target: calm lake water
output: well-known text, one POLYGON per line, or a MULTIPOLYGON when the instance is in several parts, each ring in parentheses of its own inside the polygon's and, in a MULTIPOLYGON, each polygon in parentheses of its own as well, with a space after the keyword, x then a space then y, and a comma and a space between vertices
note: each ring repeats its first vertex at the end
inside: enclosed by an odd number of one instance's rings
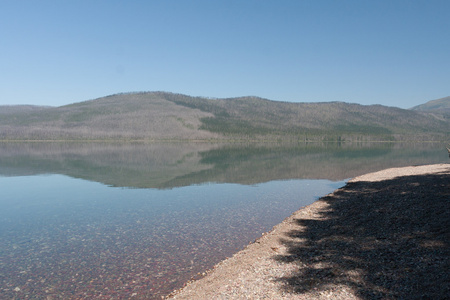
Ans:
POLYGON ((287 147, 278 145, 148 144, 51 143, 0 143, 0 299, 127 299, 131 297, 147 299, 160 298, 244 247, 300 208, 343 185, 348 178, 388 167, 448 162, 449 158, 442 144, 304 144, 287 147))

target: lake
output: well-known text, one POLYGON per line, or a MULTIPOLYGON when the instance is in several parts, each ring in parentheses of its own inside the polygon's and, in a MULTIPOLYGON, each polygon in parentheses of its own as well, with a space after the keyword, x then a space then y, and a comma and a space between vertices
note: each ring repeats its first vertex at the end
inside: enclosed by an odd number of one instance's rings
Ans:
POLYGON ((203 272, 243 248, 300 208, 344 185, 348 178, 389 167, 424 164, 445 163, 449 161, 445 145, 428 143, 412 144, 378 143, 373 144, 311 143, 292 145, 263 144, 149 143, 0 143, 0 299, 129 299, 159 299, 192 278, 199 278, 203 272))

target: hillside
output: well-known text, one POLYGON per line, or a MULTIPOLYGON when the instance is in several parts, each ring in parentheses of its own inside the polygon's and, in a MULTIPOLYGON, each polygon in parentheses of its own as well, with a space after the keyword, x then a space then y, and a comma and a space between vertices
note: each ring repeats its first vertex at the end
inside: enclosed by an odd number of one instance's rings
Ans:
POLYGON ((339 102, 319 103, 296 103, 278 102, 256 97, 245 97, 225 99, 212 99, 162 92, 145 92, 137 93, 119 94, 60 107, 0 107, 0 139, 52 140, 65 139, 100 139, 105 140, 122 139, 135 140, 140 139, 155 140, 181 139, 185 140, 206 139, 263 139, 328 140, 357 139, 373 140, 414 139, 423 140, 448 138, 449 119, 432 113, 377 105, 367 106, 339 102))
POLYGON ((416 106, 412 108, 411 109, 411 110, 422 111, 431 111, 445 113, 450 113, 450 96, 438 99, 429 101, 421 105, 416 106))
POLYGON ((150 139, 154 138, 161 139, 199 139, 216 138, 218 135, 199 129, 201 123, 200 118, 213 117, 212 114, 181 106, 167 100, 155 93, 134 93, 132 94, 119 94, 60 107, 54 107, 36 110, 23 109, 9 114, 0 115, 0 139, 30 139, 34 140, 73 139, 150 139))
POLYGON ((24 105, 7 105, 3 106, 0 106, 0 116, 10 114, 35 112, 38 111, 47 109, 50 107, 44 106, 24 105))

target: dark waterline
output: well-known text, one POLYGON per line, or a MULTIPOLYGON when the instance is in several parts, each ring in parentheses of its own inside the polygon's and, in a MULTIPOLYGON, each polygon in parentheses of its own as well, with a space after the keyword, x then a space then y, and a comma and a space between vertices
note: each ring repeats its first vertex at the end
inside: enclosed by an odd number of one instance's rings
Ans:
POLYGON ((235 184, 205 184, 167 190, 112 188, 101 184, 59 175, 42 176, 0 177, 0 246, 1 292, 2 298, 53 298, 57 299, 80 298, 157 298, 170 292, 194 276, 241 249, 248 243, 270 229, 300 207, 311 203, 320 196, 332 191, 345 183, 322 180, 298 180, 276 181, 250 186, 235 184))

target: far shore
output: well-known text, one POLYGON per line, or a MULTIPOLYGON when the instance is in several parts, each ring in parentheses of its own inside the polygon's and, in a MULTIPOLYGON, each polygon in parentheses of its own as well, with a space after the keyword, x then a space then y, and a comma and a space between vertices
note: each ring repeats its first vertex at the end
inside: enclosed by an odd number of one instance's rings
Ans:
POLYGON ((450 194, 450 163, 387 169, 353 178, 343 187, 296 212, 238 253, 217 265, 202 278, 187 283, 184 288, 173 292, 169 297, 173 299, 396 299, 445 299, 450 293, 450 194))

